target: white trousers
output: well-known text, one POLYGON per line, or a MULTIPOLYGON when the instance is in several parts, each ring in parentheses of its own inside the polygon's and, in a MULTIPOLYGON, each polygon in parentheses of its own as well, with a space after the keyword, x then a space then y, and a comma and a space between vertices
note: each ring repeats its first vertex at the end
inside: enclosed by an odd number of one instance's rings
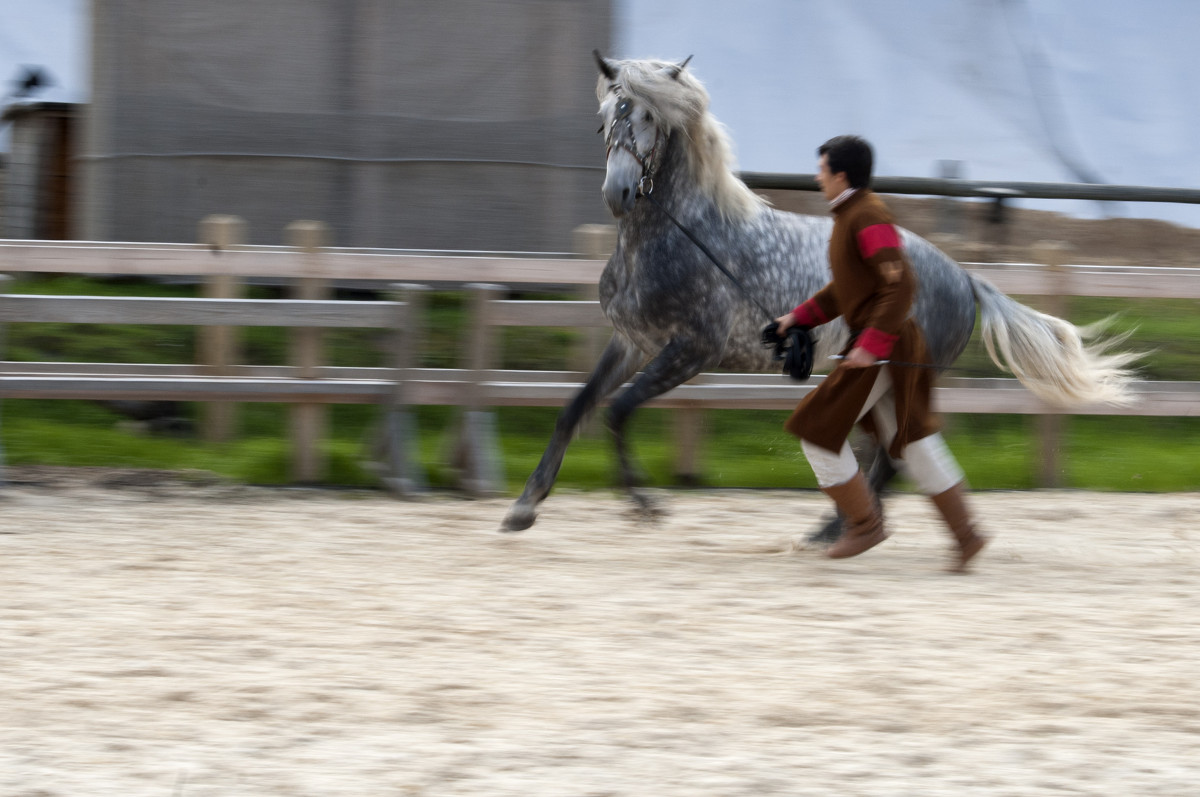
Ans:
MULTIPOLYGON (((893 461, 902 473, 914 483, 918 491, 925 495, 937 495, 963 481, 965 475, 938 432, 911 443, 902 451, 902 459, 893 461)), ((859 472, 859 465, 848 443, 844 443, 840 452, 834 453, 802 439, 802 449, 812 468, 820 487, 827 488, 847 482, 859 472)), ((859 417, 871 411, 884 451, 889 448, 898 430, 892 382, 886 368, 878 367, 879 374, 859 417)))

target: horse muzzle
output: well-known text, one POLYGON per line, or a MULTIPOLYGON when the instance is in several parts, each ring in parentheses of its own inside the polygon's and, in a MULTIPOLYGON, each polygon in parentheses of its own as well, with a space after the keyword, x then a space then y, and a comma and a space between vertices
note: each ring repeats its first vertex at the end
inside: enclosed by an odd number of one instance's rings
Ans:
POLYGON ((603 198, 611 213, 615 218, 619 218, 633 210, 638 194, 636 182, 606 180, 602 189, 603 198))
POLYGON ((632 211, 638 198, 638 187, 643 175, 642 165, 623 149, 614 148, 609 155, 605 180, 602 187, 602 194, 605 202, 614 217, 619 218, 632 211))

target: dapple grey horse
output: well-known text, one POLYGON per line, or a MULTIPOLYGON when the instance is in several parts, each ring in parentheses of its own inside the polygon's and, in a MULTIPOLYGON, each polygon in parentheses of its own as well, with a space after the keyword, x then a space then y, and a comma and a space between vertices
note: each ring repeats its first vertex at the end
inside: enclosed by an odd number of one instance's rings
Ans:
MULTIPOLYGON (((600 73, 597 92, 608 154, 603 197, 617 221, 617 244, 600 280, 600 302, 615 331, 582 389, 561 412, 541 460, 503 521, 502 530, 518 531, 533 525, 538 507, 551 491, 572 435, 588 413, 631 378, 631 384, 612 400, 606 417, 618 458, 621 483, 642 510, 652 514, 654 507, 641 491, 626 440, 627 423, 634 409, 706 370, 766 371, 779 367, 759 335, 769 316, 781 315, 818 291, 830 278, 827 252, 832 220, 777 211, 755 194, 732 171, 731 145, 723 126, 710 114, 708 93, 685 65, 656 60, 609 60, 595 53, 600 73), (722 273, 681 227, 701 242, 741 285, 722 273)), ((1075 326, 1022 305, 968 272, 924 239, 904 229, 901 237, 920 286, 913 313, 923 331, 934 365, 947 367, 961 354, 972 333, 978 303, 988 354, 1039 396, 1061 405, 1124 400, 1130 376, 1123 367, 1133 355, 1105 353, 1108 343, 1084 344, 1100 330, 1075 326)), ((847 343, 849 331, 839 320, 813 330, 816 362, 823 362, 847 343)), ((895 472, 877 452, 876 487, 880 488, 895 472)))

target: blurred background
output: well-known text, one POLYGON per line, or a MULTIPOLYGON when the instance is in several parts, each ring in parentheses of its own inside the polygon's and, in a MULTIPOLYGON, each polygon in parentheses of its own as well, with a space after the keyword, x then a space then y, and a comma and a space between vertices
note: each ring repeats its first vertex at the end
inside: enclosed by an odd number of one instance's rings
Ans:
MULTIPOLYGON (((1200 159, 1192 154, 1200 132, 1200 65, 1192 56, 1200 6, 1186 0, 1039 0, 956 0, 820 2, 816 0, 575 0, 387 0, 160 0, 0 0, 0 72, 5 96, 0 140, 5 186, 0 198, 2 237, 191 242, 199 219, 214 212, 246 218, 250 243, 278 243, 284 225, 300 217, 325 220, 337 246, 563 252, 578 224, 608 221, 598 197, 604 159, 596 130, 592 48, 619 57, 693 58, 692 68, 712 93, 714 113, 731 129, 743 170, 810 174, 815 145, 837 133, 858 132, 877 144, 877 175, 955 176, 977 180, 1090 182, 1175 187, 1200 186, 1200 159)), ((1012 207, 1050 209, 1078 217, 1143 216, 1200 228, 1200 207, 1178 204, 1015 200, 1012 207)))

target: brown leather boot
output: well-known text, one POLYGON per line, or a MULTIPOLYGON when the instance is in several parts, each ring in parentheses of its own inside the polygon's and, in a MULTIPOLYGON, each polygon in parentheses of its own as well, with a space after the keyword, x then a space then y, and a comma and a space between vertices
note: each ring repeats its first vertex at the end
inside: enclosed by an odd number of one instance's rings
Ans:
POLYGON ((850 481, 821 490, 835 502, 845 518, 845 530, 841 538, 825 552, 829 558, 846 558, 858 555, 886 540, 889 534, 884 530, 882 515, 878 501, 862 473, 858 472, 850 481))
POLYGON ((960 573, 966 572, 968 564, 983 548, 988 543, 989 538, 976 532, 975 526, 965 502, 965 492, 964 483, 960 483, 938 495, 930 496, 956 540, 958 545, 957 558, 947 570, 960 573))

